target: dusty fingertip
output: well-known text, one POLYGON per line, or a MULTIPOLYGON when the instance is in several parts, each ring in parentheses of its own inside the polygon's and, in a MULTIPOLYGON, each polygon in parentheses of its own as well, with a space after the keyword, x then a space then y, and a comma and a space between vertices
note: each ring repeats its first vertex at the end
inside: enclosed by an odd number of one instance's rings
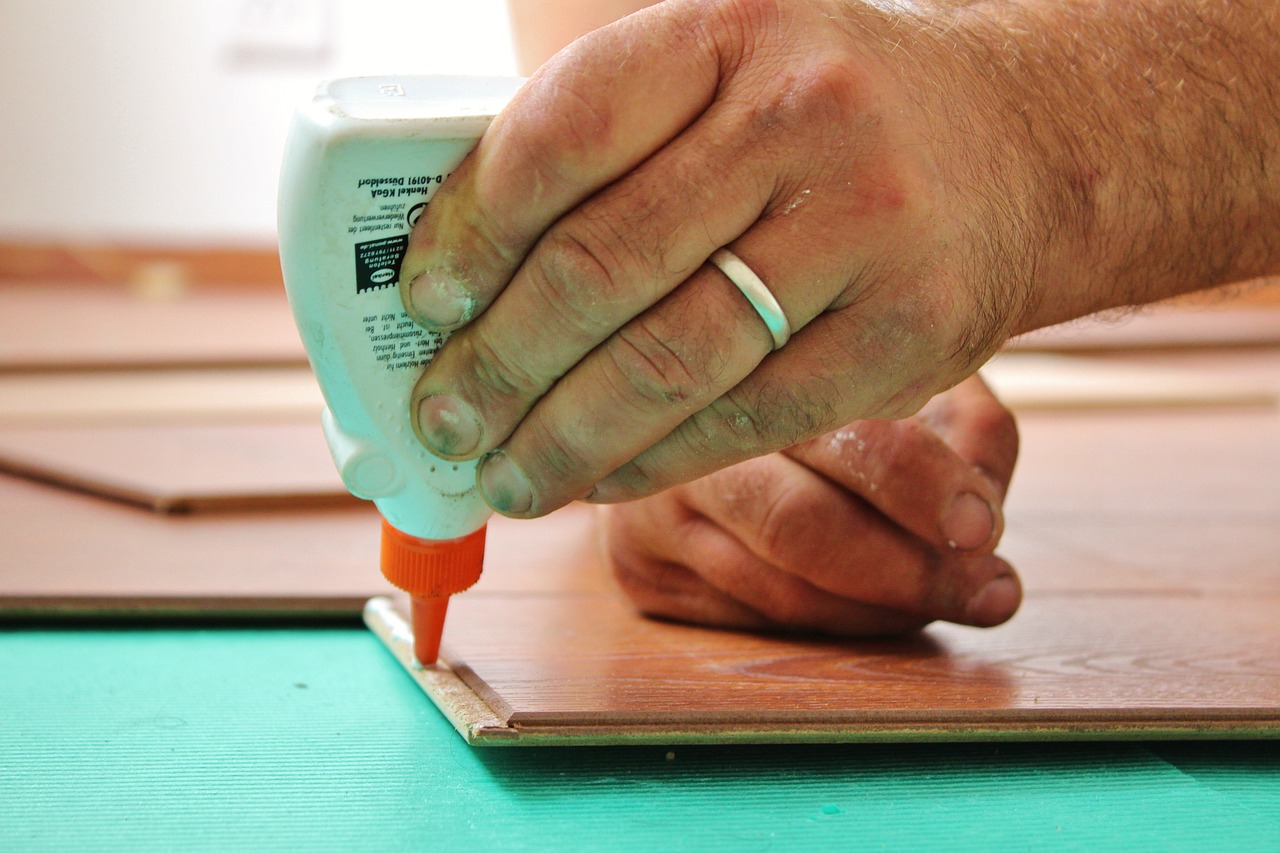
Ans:
POLYGON ((970 624, 981 627, 991 627, 1004 623, 1014 615, 1020 605, 1022 593, 1020 584, 1015 576, 1010 574, 998 577, 990 581, 971 597, 966 607, 966 617, 970 624))
POLYGON ((439 264, 408 276, 408 306, 410 314, 421 324, 437 331, 450 331, 471 320, 475 312, 477 300, 452 272, 439 264))
POLYGON ((483 498, 494 510, 505 515, 524 515, 530 512, 533 502, 532 486, 527 476, 505 451, 497 450, 485 456, 480 463, 477 480, 483 498))
POLYGON ((483 433, 482 424, 474 408, 454 395, 441 394, 427 396, 418 403, 417 421, 419 437, 427 448, 437 455, 447 458, 465 457, 473 453, 480 444, 483 433))

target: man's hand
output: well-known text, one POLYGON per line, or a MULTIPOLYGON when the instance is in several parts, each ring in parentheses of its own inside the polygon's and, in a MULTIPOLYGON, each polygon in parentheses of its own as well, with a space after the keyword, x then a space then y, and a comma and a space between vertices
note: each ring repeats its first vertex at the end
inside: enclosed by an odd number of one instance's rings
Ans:
POLYGON ((651 615, 726 627, 809 631, 848 636, 874 636, 910 631, 936 619, 982 626, 996 625, 1013 616, 1022 593, 1013 568, 992 553, 1003 530, 1001 507, 1018 450, 1014 421, 976 376, 930 402, 918 416, 902 421, 858 421, 780 453, 755 459, 637 502, 606 507, 606 552, 622 586, 641 610, 651 615))
POLYGON ((1276 110, 1277 6, 1270 0, 1225 4, 1172 0, 877 4, 837 0, 669 0, 584 37, 544 67, 494 122, 474 153, 443 186, 416 227, 402 267, 401 290, 409 314, 432 328, 456 331, 421 377, 411 401, 414 426, 427 448, 448 459, 483 458, 477 480, 488 503, 509 516, 538 516, 579 497, 609 503, 651 494, 742 460, 793 445, 854 419, 903 417, 976 370, 1009 334, 1109 307, 1276 270, 1280 255, 1280 111, 1276 110), (777 352, 759 315, 707 257, 729 246, 772 290, 796 334, 777 352))
MULTIPOLYGON (((426 446, 445 458, 472 458, 500 446, 479 468, 480 489, 497 510, 515 516, 539 515, 590 493, 602 503, 636 497, 811 437, 855 417, 902 417, 977 368, 1009 331, 1008 316, 1020 314, 1028 272, 988 253, 971 235, 990 227, 989 205, 959 191, 951 133, 934 120, 941 110, 911 48, 894 57, 890 16, 838 2, 801 2, 666 2, 591 34, 549 64, 496 120, 475 151, 435 198, 414 232, 402 269, 402 290, 410 315, 439 330, 460 327, 426 371, 414 395, 416 423, 426 446), (705 259, 726 243, 765 280, 797 332, 787 346, 771 355, 771 335, 741 293, 705 259)), ((987 141, 982 161, 991 162, 998 147, 987 141)))

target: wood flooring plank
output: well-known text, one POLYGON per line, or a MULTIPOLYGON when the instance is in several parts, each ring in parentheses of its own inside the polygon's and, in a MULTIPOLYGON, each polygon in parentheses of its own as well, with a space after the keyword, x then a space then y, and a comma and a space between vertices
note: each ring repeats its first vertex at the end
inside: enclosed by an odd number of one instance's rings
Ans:
MULTIPOLYGON (((368 598, 392 592, 379 571, 380 521, 372 505, 361 501, 344 507, 282 509, 168 515, 7 475, 0 475, 0 618, 261 617, 327 615, 358 617, 368 598)), ((521 522, 496 517, 490 522, 485 572, 474 592, 535 597, 570 591, 597 592, 611 588, 597 560, 591 507, 574 505, 537 521, 521 522)))
POLYGON ((235 367, 251 365, 304 365, 306 359, 282 288, 190 287, 163 294, 109 282, 83 283, 0 281, 0 372, 173 367, 235 367))
MULTIPOLYGON (((1201 541, 1200 554, 1212 549, 1223 522, 1210 519, 1198 527, 1177 519, 1158 525, 1142 519, 1133 532, 1114 520, 1057 532, 1061 540, 1024 528, 1018 534, 1029 546, 1015 547, 1027 589, 1023 609, 1009 624, 988 631, 940 623, 904 639, 853 641, 723 631, 642 618, 615 592, 583 588, 554 595, 514 595, 481 590, 454 598, 446 632, 444 669, 471 689, 482 717, 454 722, 466 738, 477 744, 673 743, 1147 737, 1280 737, 1280 562, 1280 526, 1254 526, 1250 573, 1226 574, 1189 563, 1164 572, 1159 559, 1172 551, 1152 552, 1131 566, 1135 548, 1108 549, 1108 543, 1164 536, 1169 543, 1201 541), (1082 558, 1078 540, 1097 550, 1095 558, 1082 558)), ((380 633, 399 632, 402 662, 431 694, 408 654, 408 626, 395 617, 380 633)), ((591 573, 594 553, 583 551, 580 569, 591 573)), ((372 625, 389 617, 365 615, 372 625)))
POLYGON ((264 367, 232 369, 192 369, 0 374, 0 426, 14 427, 118 424, 221 423, 313 420, 317 424, 324 401, 309 367, 264 367))
POLYGON ((1275 307, 1275 299, 1280 296, 1280 284, 1270 284, 1271 305, 1239 306, 1193 306, 1170 304, 1153 306, 1138 311, 1118 312, 1085 318, 1028 333, 1011 340, 1006 348, 1020 351, 1113 353, 1129 351, 1168 351, 1184 349, 1233 349, 1257 347, 1273 347, 1280 343, 1280 310, 1275 307))
POLYGON ((1247 375, 1223 375, 1216 371, 1075 355, 1035 354, 1015 351, 1000 353, 982 368, 982 376, 1005 405, 1017 412, 1036 410, 1057 410, 1078 412, 1084 410, 1215 407, 1253 407, 1274 408, 1280 398, 1280 383, 1273 377, 1255 377, 1247 375))
POLYGON ((332 462, 319 426, 312 417, 297 423, 168 424, 117 424, 0 428, 0 470, 168 512, 345 505, 357 501, 346 490, 332 462))
POLYGON ((1014 518, 999 551, 1019 569, 1027 585, 1038 590, 1068 593, 1075 591, 1112 592, 1158 591, 1248 594, 1252 592, 1280 593, 1280 514, 1227 519, 1208 518, 1193 524, 1155 522, 1145 519, 1067 517, 1055 520, 1014 518))
POLYGON ((1007 515, 1052 522, 1064 518, 1165 519, 1265 519, 1280 515, 1280 416, 1272 409, 1224 410, 1204 411, 1097 412, 1090 414, 1028 412, 1018 418, 1021 441, 1019 461, 1007 500, 1007 515))
MULTIPOLYGON (((454 723, 470 742, 480 745, 1018 739, 1280 737, 1280 457, 1280 414, 1268 407, 1212 410, 1120 411, 1075 414, 1036 412, 1021 417, 1023 455, 1007 505, 1007 532, 1000 550, 1022 573, 1026 595, 1022 610, 1008 624, 988 631, 941 623, 908 637, 875 642, 731 632, 644 619, 617 593, 568 590, 560 594, 518 595, 477 591, 454 599, 442 654, 450 677, 469 686, 484 721, 454 723)), ((390 619, 404 646, 406 629, 387 607, 367 620, 390 619)), ((593 554, 583 550, 581 571, 602 574, 593 554)))
POLYGON ((613 595, 522 600, 492 596, 462 597, 453 607, 444 664, 455 678, 471 686, 482 715, 454 723, 474 743, 524 743, 753 742, 1138 737, 1280 737, 1280 666, 1273 652, 1280 644, 1280 596, 1168 595, 1031 596, 1017 620, 990 632, 942 624, 900 641, 853 642, 724 632, 639 618, 613 595))
POLYGON ((773 637, 639 619, 617 597, 601 595, 586 609, 567 597, 516 602, 491 596, 460 599, 450 619, 450 649, 465 649, 464 664, 515 709, 509 722, 649 719, 673 722, 741 714, 785 720, 811 713, 850 719, 870 712, 909 711, 944 716, 954 710, 978 710, 1004 716, 1016 711, 1110 711, 1116 714, 1204 709, 1252 710, 1280 725, 1280 618, 1280 596, 1030 596, 1024 612, 1007 626, 989 631, 940 624, 902 640, 859 642, 773 637))

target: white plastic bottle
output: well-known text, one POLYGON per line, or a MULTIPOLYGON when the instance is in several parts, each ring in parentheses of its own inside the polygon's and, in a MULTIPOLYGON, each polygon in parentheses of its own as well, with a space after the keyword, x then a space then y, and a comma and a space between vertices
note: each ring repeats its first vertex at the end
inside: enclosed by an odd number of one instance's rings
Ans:
POLYGON ((420 445, 410 424, 409 399, 417 377, 445 339, 416 325, 403 311, 396 284, 410 229, 438 186, 472 149, 491 120, 524 81, 513 78, 420 77, 371 77, 336 80, 321 85, 312 101, 297 111, 286 148, 279 197, 279 244, 285 284, 297 326, 327 404, 322 420, 330 450, 347 488, 356 496, 374 501, 383 517, 382 567, 389 580, 412 596, 416 656, 423 665, 435 662, 449 595, 471 586, 480 575, 485 524, 491 512, 476 490, 475 462, 455 463, 436 458, 420 445))

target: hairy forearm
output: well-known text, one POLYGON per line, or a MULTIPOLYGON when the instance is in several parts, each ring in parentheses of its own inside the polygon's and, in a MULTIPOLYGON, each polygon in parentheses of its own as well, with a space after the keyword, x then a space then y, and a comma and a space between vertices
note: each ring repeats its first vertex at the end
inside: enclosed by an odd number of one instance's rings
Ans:
POLYGON ((899 67, 923 110, 946 117, 935 143, 942 162, 956 152, 949 173, 974 216, 973 241, 990 243, 983 287, 1007 335, 1106 309, 1280 273, 1280 5, 1271 0, 944 0, 924 5, 878 0, 872 4, 893 22, 879 33, 900 58, 899 67))
POLYGON ((1032 328, 1113 306, 1146 302, 1189 291, 1280 272, 1280 7, 1271 0, 1023 0, 974 4, 961 13, 958 28, 1009 121, 1002 128, 1021 155, 1031 214, 1046 241, 1035 257, 1035 288, 1022 327, 1032 328))

